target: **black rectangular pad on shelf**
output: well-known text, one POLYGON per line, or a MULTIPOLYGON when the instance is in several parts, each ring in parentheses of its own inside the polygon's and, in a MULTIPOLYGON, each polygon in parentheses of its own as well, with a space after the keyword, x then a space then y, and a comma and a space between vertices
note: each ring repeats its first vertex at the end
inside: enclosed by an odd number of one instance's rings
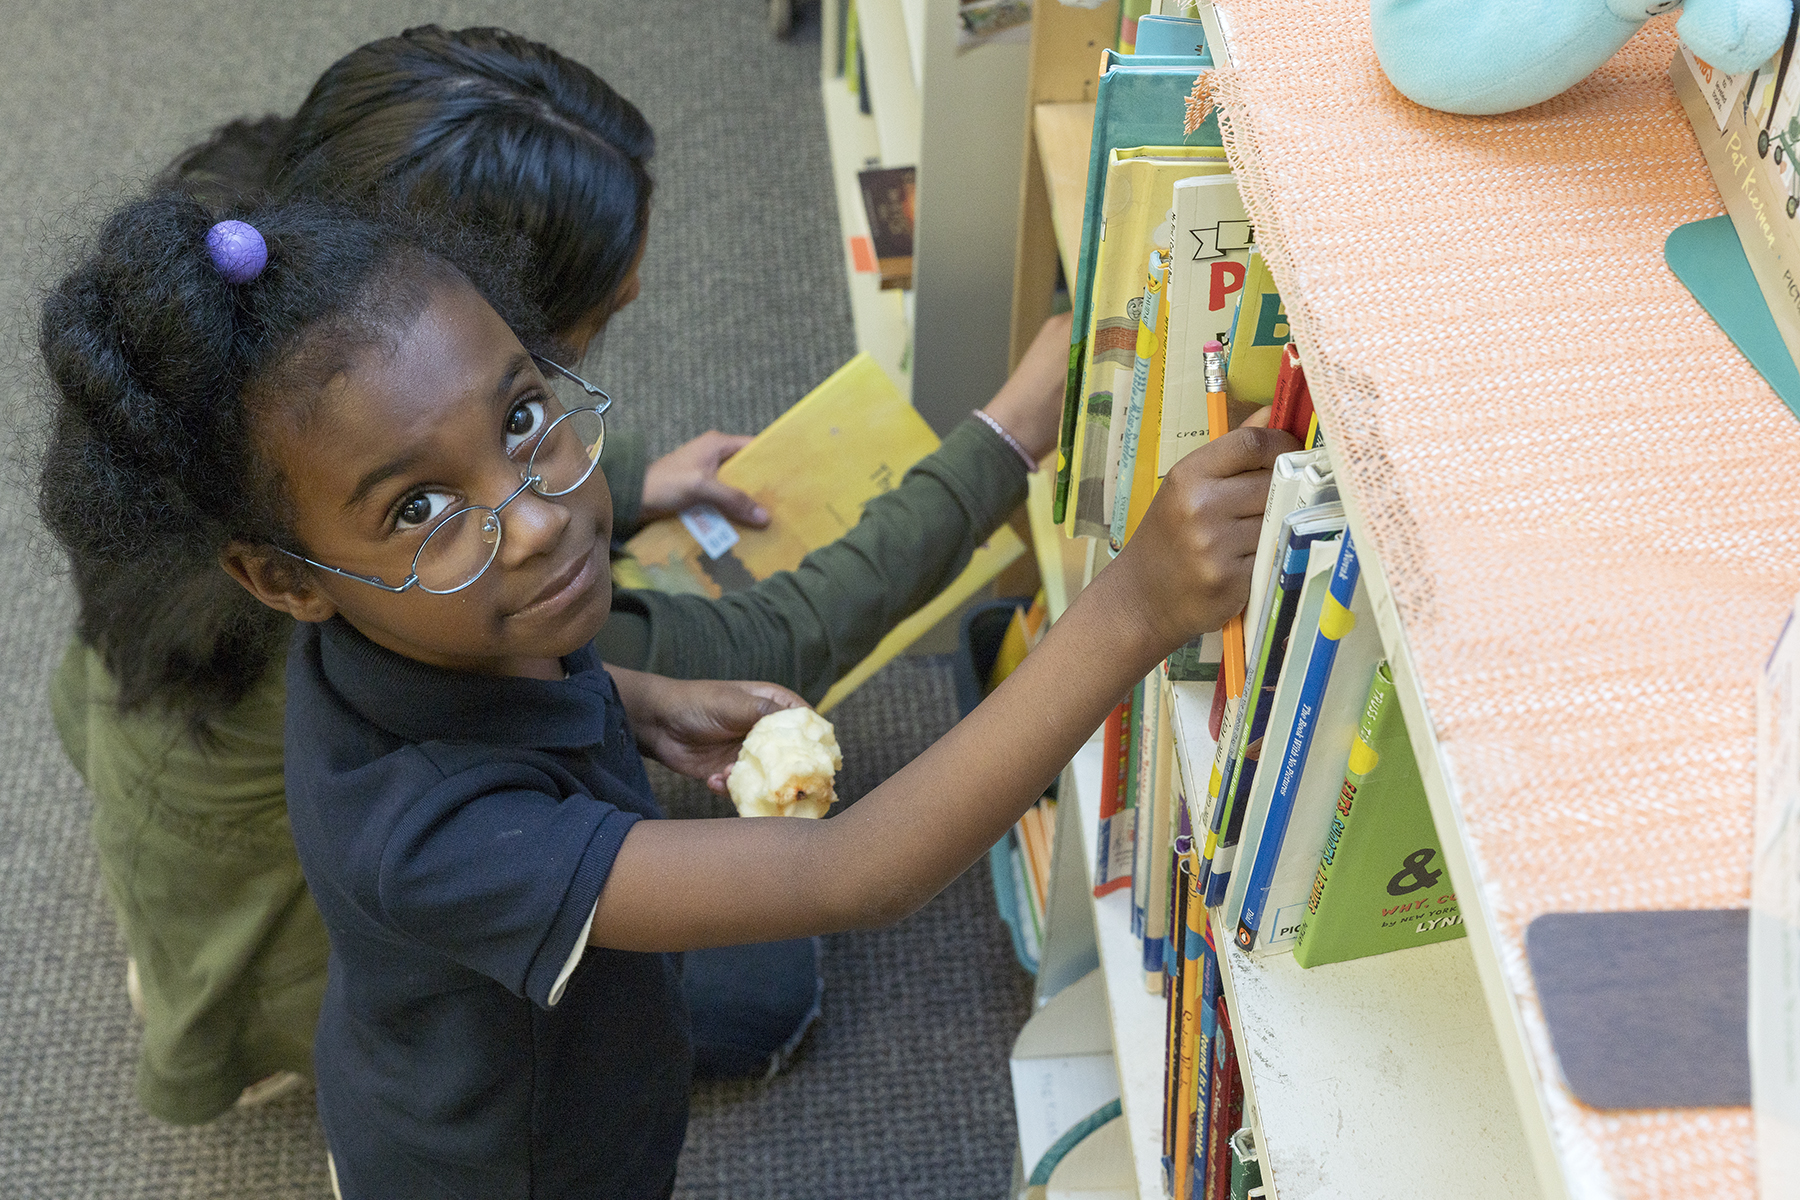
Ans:
POLYGON ((1747 1029, 1748 911, 1702 910, 1553 913, 1538 917, 1526 928, 1526 951, 1557 1058, 1569 1087, 1583 1103, 1602 1110, 1749 1105, 1751 1097, 1747 1029))

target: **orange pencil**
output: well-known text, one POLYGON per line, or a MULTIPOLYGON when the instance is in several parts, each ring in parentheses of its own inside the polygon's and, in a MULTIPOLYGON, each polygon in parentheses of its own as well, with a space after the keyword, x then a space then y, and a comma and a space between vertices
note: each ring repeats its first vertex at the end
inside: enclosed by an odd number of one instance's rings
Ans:
MULTIPOLYGON (((1216 340, 1210 340, 1203 347, 1204 376, 1207 401, 1209 442, 1227 433, 1229 419, 1226 389, 1226 359, 1224 346, 1216 340)), ((1246 668, 1242 613, 1228 619, 1223 629, 1222 674, 1226 697, 1241 696, 1246 680, 1246 668)))

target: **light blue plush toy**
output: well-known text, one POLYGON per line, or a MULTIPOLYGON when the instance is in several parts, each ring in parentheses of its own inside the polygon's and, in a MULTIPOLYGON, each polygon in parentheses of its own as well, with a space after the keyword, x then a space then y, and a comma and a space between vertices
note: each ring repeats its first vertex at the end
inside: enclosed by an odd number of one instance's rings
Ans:
MULTIPOLYGON (((1425 107, 1463 114, 1499 114, 1539 103, 1574 85, 1604 63, 1650 18, 1680 6, 1678 0, 1372 0, 1373 43, 1384 71, 1400 92, 1425 107)), ((1687 0, 1676 31, 1696 56, 1730 74, 1759 67, 1782 46, 1792 17, 1793 0, 1687 0)))

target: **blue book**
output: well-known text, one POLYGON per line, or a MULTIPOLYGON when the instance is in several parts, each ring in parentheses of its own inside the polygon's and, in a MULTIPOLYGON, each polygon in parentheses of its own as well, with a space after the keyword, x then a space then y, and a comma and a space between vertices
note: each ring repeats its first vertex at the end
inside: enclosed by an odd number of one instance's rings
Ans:
MULTIPOLYGON (((1246 885, 1235 940, 1246 952, 1256 947, 1258 933, 1267 914, 1271 887, 1295 809, 1301 784, 1318 731, 1327 715, 1327 694, 1342 642, 1360 623, 1353 612, 1361 568, 1350 534, 1345 532, 1307 664, 1294 719, 1246 885)), ((1372 622, 1361 622, 1365 641, 1373 635, 1372 622)), ((1337 782, 1341 782, 1343 762, 1334 765, 1337 782)), ((1317 850, 1312 847, 1309 866, 1317 863, 1317 850)), ((1365 697, 1369 680, 1363 678, 1360 686, 1365 697)), ((1347 759, 1350 741, 1346 739, 1342 750, 1347 759)))
POLYGON ((1194 1124, 1192 1166, 1198 1177, 1204 1180, 1208 1149, 1205 1138, 1212 1096, 1212 1064, 1217 1033, 1216 1006, 1222 985, 1217 956, 1209 924, 1206 936, 1200 940, 1201 973, 1200 1032, 1195 1058, 1199 1066, 1196 1084, 1198 1090, 1194 1110, 1194 1124))
POLYGON ((1108 54, 1097 87, 1094 131, 1091 143, 1083 227, 1077 258, 1077 275, 1071 295, 1073 318, 1069 373, 1066 382, 1053 513, 1056 522, 1064 520, 1070 489, 1074 437, 1081 396, 1086 394, 1082 374, 1091 315, 1093 278, 1102 222, 1102 203, 1108 157, 1113 149, 1146 146, 1223 146, 1215 112, 1191 135, 1184 133, 1185 103, 1199 70, 1212 66, 1212 59, 1204 54, 1178 60, 1180 65, 1169 65, 1170 58, 1146 59, 1108 54))
POLYGON ((1318 540, 1337 536, 1346 524, 1341 503, 1333 502, 1295 511, 1283 519, 1277 544, 1274 586, 1267 589, 1262 611, 1253 627, 1261 632, 1252 641, 1259 648, 1247 680, 1246 697, 1254 696, 1256 703, 1239 705, 1240 717, 1231 732, 1219 803, 1215 806, 1213 831, 1218 835, 1206 882, 1206 905, 1214 908, 1224 900, 1234 866, 1247 798, 1259 763, 1276 688, 1287 652, 1312 546, 1318 540))
POLYGON ((1155 15, 1146 15, 1139 18, 1133 57, 1182 56, 1198 56, 1207 54, 1203 23, 1196 18, 1155 15))

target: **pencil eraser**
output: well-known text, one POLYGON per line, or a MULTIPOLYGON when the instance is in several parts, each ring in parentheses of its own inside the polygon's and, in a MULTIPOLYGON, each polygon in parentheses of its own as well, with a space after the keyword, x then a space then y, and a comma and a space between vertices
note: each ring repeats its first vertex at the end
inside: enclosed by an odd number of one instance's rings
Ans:
POLYGON ((1223 351, 1224 347, 1222 343, 1216 340, 1208 340, 1203 347, 1203 352, 1217 353, 1223 351))

